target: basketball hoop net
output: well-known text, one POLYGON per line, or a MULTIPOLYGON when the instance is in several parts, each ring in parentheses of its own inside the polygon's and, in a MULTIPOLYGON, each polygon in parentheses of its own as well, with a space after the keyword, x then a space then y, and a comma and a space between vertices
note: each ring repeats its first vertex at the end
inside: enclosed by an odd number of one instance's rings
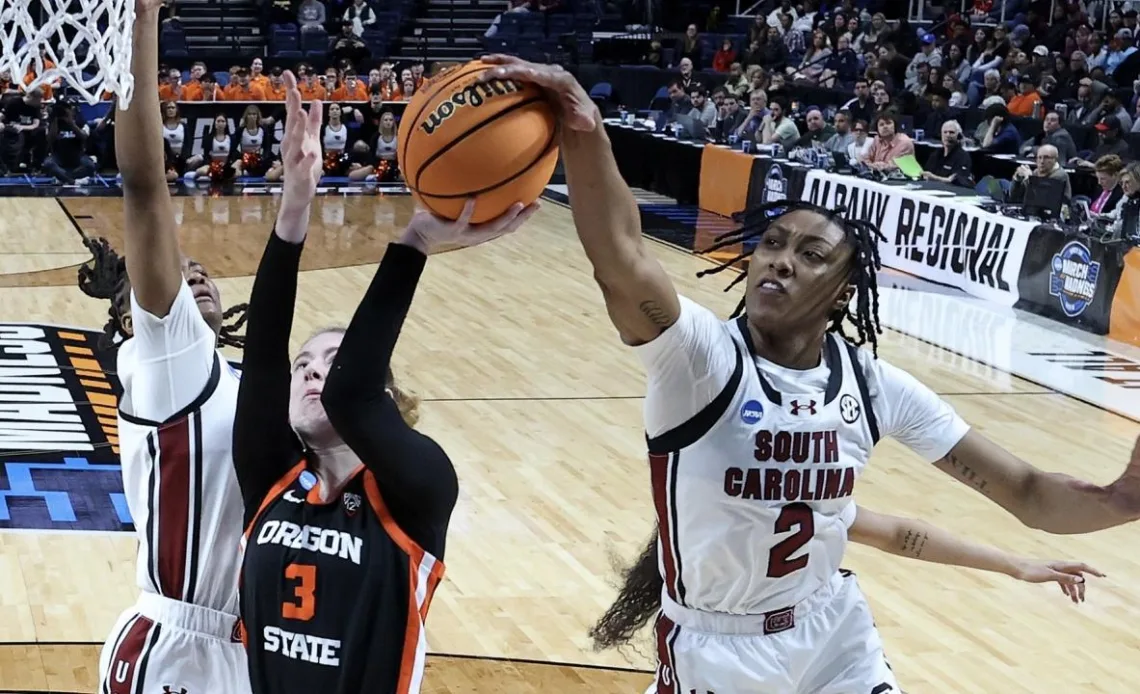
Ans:
POLYGON ((88 103, 99 103, 105 91, 118 95, 120 107, 125 108, 129 105, 134 85, 130 70, 132 29, 135 19, 134 0, 39 0, 45 19, 42 23, 29 12, 30 0, 0 0, 0 72, 7 72, 13 84, 21 84, 29 70, 37 76, 25 87, 29 89, 63 79, 88 103))

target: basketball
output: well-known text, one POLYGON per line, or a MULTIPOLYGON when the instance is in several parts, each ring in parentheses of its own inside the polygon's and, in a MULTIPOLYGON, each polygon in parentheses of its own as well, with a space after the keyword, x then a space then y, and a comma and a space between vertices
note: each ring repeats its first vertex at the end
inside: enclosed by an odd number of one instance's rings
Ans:
POLYGON ((552 176, 558 158, 557 123, 552 109, 540 89, 528 83, 495 80, 482 84, 477 82, 484 71, 495 67, 477 60, 437 74, 410 100, 399 127, 397 156, 408 187, 418 202, 440 218, 457 219, 469 197, 477 199, 472 223, 481 223, 498 217, 517 201, 528 205, 537 199, 552 176))

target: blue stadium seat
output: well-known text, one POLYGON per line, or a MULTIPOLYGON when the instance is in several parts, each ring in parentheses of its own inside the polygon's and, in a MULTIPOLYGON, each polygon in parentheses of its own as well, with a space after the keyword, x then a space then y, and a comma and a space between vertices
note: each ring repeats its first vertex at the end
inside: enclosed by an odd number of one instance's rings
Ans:
POLYGON ((573 33, 575 26, 575 19, 573 15, 560 13, 556 13, 547 15, 547 35, 553 37, 558 37, 565 34, 573 33))
POLYGON ((649 110, 664 110, 668 105, 669 100, 668 87, 663 86, 658 89, 649 105, 649 110))
POLYGON ((230 82, 230 76, 229 72, 225 71, 216 71, 214 74, 216 81, 218 87, 224 89, 230 82))
POLYGON ((189 54, 185 33, 183 30, 167 26, 163 28, 160 37, 160 46, 162 46, 162 56, 165 58, 186 58, 189 54))
POLYGON ((329 38, 327 33, 322 29, 313 29, 301 33, 301 49, 307 59, 322 59, 328 54, 329 44, 329 38))
POLYGON ((590 98, 595 101, 604 101, 612 98, 613 90, 612 85, 608 82, 599 82, 592 86, 589 91, 590 98))
POLYGON ((291 25, 274 25, 269 36, 269 51, 270 57, 288 60, 299 60, 304 56, 301 50, 297 26, 291 25))

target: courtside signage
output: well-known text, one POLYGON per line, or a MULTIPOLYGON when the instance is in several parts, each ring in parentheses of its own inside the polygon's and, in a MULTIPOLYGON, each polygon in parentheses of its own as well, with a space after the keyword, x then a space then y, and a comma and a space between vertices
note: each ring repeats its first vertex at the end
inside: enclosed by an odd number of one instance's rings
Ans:
POLYGON ((117 405, 121 388, 114 370, 114 357, 96 348, 100 332, 46 325, 0 323, 0 529, 133 531, 133 526, 123 493, 118 446, 117 405))
POLYGON ((1018 299, 1018 276, 1033 223, 992 214, 971 205, 958 202, 953 198, 939 198, 918 194, 903 188, 813 170, 808 173, 803 199, 830 208, 845 207, 846 217, 871 222, 886 238, 878 245, 883 264, 928 280, 959 288, 972 295, 1006 305, 1013 305, 1018 299))

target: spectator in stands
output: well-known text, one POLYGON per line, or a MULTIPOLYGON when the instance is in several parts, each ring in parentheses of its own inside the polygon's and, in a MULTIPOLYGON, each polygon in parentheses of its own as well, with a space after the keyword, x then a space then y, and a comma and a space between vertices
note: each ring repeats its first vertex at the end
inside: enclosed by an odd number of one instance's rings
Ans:
POLYGON ((860 78, 855 81, 854 88, 854 98, 849 100, 841 106, 841 110, 847 110, 853 119, 867 121, 871 120, 875 109, 871 97, 869 82, 864 78, 860 78))
POLYGON ((968 107, 968 97, 965 89, 962 84, 952 74, 946 74, 943 78, 943 87, 950 95, 948 102, 948 107, 952 109, 959 109, 968 107))
POLYGON ((1050 145, 1057 148, 1061 162, 1070 162, 1077 157, 1078 151, 1071 134, 1062 126, 1059 114, 1055 111, 1049 111, 1044 118, 1042 132, 1026 141, 1021 150, 1022 155, 1033 156, 1037 148, 1043 145, 1050 145))
POLYGON ((799 31, 792 28, 794 15, 785 13, 780 15, 781 34, 785 45, 788 63, 798 62, 805 52, 806 48, 803 34, 799 31))
POLYGON ((850 145, 855 141, 855 137, 851 130, 851 122, 852 118, 850 112, 843 110, 839 110, 834 117, 834 133, 828 139, 823 142, 823 148, 829 151, 839 153, 846 153, 850 145))
POLYGON ((981 147, 991 153, 998 154, 1015 154, 1019 151, 1021 144, 1021 137, 1015 125, 1011 122, 1008 110, 1004 104, 994 104, 986 108, 984 120, 985 131, 980 142, 981 147))
POLYGON ((1136 244, 1140 233, 1140 162, 1128 163, 1121 175, 1122 199, 1111 215, 1119 220, 1121 236, 1136 244))
POLYGON ((199 101, 203 100, 203 93, 201 80, 207 69, 205 63, 199 61, 192 64, 190 71, 190 79, 182 85, 182 101, 199 101))
POLYGON ((757 12, 753 17, 753 24, 750 26, 748 35, 750 44, 756 44, 763 45, 767 39, 769 27, 766 20, 766 16, 761 12, 757 12))
POLYGON ((941 132, 942 124, 953 117, 948 105, 950 94, 940 86, 931 85, 926 92, 927 105, 921 106, 916 116, 916 122, 922 123, 921 127, 926 133, 931 135, 941 132))
POLYGON ((359 79, 355 71, 351 69, 345 71, 344 78, 344 83, 331 94, 331 100, 338 102, 348 101, 357 102, 368 101, 368 93, 366 87, 359 79))
POLYGON ((48 155, 44 160, 42 166, 44 171, 64 184, 84 183, 86 178, 95 173, 95 162, 84 153, 89 132, 88 128, 75 103, 70 101, 61 101, 52 107, 46 134, 48 155))
POLYGON ((831 49, 828 44, 828 37, 822 31, 816 30, 812 35, 812 42, 810 47, 804 54, 798 69, 794 70, 788 69, 792 74, 793 81, 813 85, 818 83, 827 62, 832 53, 831 49))
POLYGON ((895 44, 887 42, 879 47, 879 67, 887 72, 892 88, 898 88, 906 83, 906 74, 909 64, 907 58, 900 54, 895 44))
POLYGON ((782 146, 785 151, 790 150, 800 138, 800 132, 794 120, 787 115, 787 103, 782 96, 773 98, 770 103, 768 115, 764 117, 757 139, 761 144, 769 145, 776 144, 782 146))
POLYGON ((1042 99, 1030 74, 1022 74, 1018 80, 1018 94, 1009 102, 1007 107, 1010 115, 1018 117, 1038 117, 1042 107, 1042 99))
POLYGON ((43 90, 38 88, 28 90, 23 97, 10 99, 4 104, 0 119, 0 175, 7 175, 11 169, 16 167, 28 157, 32 152, 37 135, 42 132, 42 118, 43 90))
POLYGON ((411 65, 411 74, 414 81, 416 89, 418 90, 422 88, 424 80, 425 64, 421 61, 417 61, 411 65))
POLYGON ((737 52, 733 46, 732 40, 727 37, 723 39, 721 46, 717 51, 714 56, 712 68, 715 72, 726 73, 733 64, 740 65, 736 62, 737 52))
POLYGON ((770 111, 767 107, 767 96, 765 92, 758 90, 749 94, 749 111, 734 133, 742 140, 746 139, 757 140, 757 135, 770 111))
POLYGON ((678 66, 680 74, 680 80, 684 90, 689 90, 694 80, 694 64, 692 60, 686 57, 681 59, 678 66))
POLYGON ((850 47, 850 39, 848 35, 844 34, 837 39, 837 48, 828 59, 825 64, 825 68, 820 78, 820 86, 827 88, 836 88, 845 89, 856 81, 858 70, 858 57, 850 47))
POLYGON ((1001 93, 1001 74, 995 67, 985 71, 983 75, 982 88, 979 89, 976 82, 972 82, 968 85, 967 90, 970 106, 975 107, 981 106, 983 108, 998 102, 1004 104, 1005 100, 1001 93))
POLYGON ((1064 185, 1063 199, 1066 203, 1072 199, 1072 192, 1069 176, 1065 169, 1058 163, 1058 150, 1050 145, 1044 145, 1037 149, 1036 158, 1036 167, 1032 169, 1026 165, 1019 166, 1013 176, 1008 198, 1012 202, 1020 202, 1024 200, 1028 183, 1032 177, 1048 178, 1063 181, 1064 185))
POLYGON ((730 92, 725 92, 722 103, 719 108, 713 134, 715 140, 723 142, 731 135, 735 136, 737 130, 746 117, 746 113, 740 108, 737 96, 730 92))
MULTIPOLYGON (((750 81, 744 72, 741 64, 738 61, 730 66, 728 77, 725 82, 725 88, 734 93, 739 97, 747 94, 750 90, 750 81)), ((689 83, 685 85, 685 89, 692 89, 691 71, 689 83)))
POLYGON ((508 7, 503 13, 496 15, 488 29, 484 34, 484 38, 494 38, 498 33, 500 24, 503 16, 508 13, 525 13, 530 11, 529 0, 509 0, 508 7))
POLYGON ((1097 85, 1107 86, 1095 81, 1088 76, 1080 80, 1077 87, 1077 96, 1076 103, 1069 106, 1066 122, 1073 125, 1090 125, 1095 123, 1098 115, 1100 98, 1097 92, 1097 85))
POLYGON ((380 68, 380 76, 379 83, 380 91, 385 101, 393 101, 399 99, 400 86, 391 63, 383 63, 380 68))
POLYGON ((927 161, 923 175, 924 180, 930 180, 967 187, 972 187, 972 158, 962 147, 963 131, 957 120, 947 120, 941 124, 940 133, 942 147, 934 152, 927 161))
POLYGON ((928 32, 921 37, 921 50, 915 54, 905 69, 905 84, 906 88, 911 88, 919 81, 918 67, 923 64, 932 67, 941 67, 942 57, 941 52, 936 46, 936 37, 928 32))
POLYGON ((906 91, 916 96, 921 101, 930 82, 930 66, 924 63, 917 67, 917 76, 915 81, 906 87, 906 91))
POLYGON ((1121 201, 1124 195, 1120 181, 1122 172, 1124 168, 1124 163, 1117 155, 1108 155, 1099 159, 1095 163, 1095 170, 1097 182, 1102 190, 1091 200, 1089 208, 1091 213, 1107 215, 1113 212, 1121 201))
POLYGON ((967 59, 961 47, 958 43, 950 43, 947 47, 947 52, 943 57, 942 66, 945 75, 950 75, 959 82, 965 83, 969 81, 974 71, 973 67, 967 59))
POLYGON ((806 129, 795 143, 794 147, 810 147, 820 149, 824 149, 824 143, 831 139, 836 133, 836 128, 826 122, 821 109, 813 107, 808 110, 805 117, 806 129))
POLYGON ((371 7, 365 0, 354 0, 345 12, 342 19, 350 25, 352 33, 357 37, 361 37, 365 30, 372 29, 377 20, 374 10, 371 7))
POLYGON ((1105 68, 1107 63, 1108 53, 1100 34, 1094 34, 1089 37, 1088 48, 1086 52, 1088 69, 1091 77, 1092 70, 1099 68, 1105 68))
POLYGON ((778 27, 768 26, 767 31, 767 38, 761 45, 760 57, 754 60, 773 72, 782 72, 786 69, 788 62, 788 54, 785 42, 781 40, 778 27))
POLYGON ((1115 34, 1110 46, 1104 65, 1105 73, 1111 76, 1120 65, 1120 64, 1137 50, 1132 44, 1133 40, 1133 33, 1131 29, 1125 28, 1121 28, 1115 34))
POLYGON ((330 51, 332 59, 337 62, 344 61, 358 62, 367 59, 369 54, 366 46, 355 31, 351 22, 344 21, 341 27, 341 32, 330 39, 330 51))
POLYGON ((284 85, 282 68, 274 66, 268 78, 267 83, 263 88, 265 99, 267 101, 283 102, 285 100, 286 90, 284 85))
POLYGON ((882 12, 877 12, 872 16, 870 26, 865 30, 856 36, 854 47, 857 52, 862 53, 873 51, 877 52, 878 47, 883 37, 887 36, 890 30, 885 17, 882 12))
POLYGON ((344 117, 350 117, 360 126, 359 133, 360 140, 369 141, 378 130, 383 114, 391 111, 384 104, 383 96, 378 84, 369 88, 368 104, 361 108, 342 106, 344 117))
POLYGON ((302 0, 297 9, 297 20, 300 27, 301 31, 323 30, 327 19, 325 5, 319 0, 302 0))
POLYGON ((200 79, 200 98, 195 100, 209 102, 224 100, 222 90, 218 87, 216 79, 213 73, 205 72, 200 79))
POLYGON ((416 86, 414 80, 409 77, 402 82, 400 99, 404 101, 410 101, 416 92, 416 86))
POLYGON ((698 29, 696 24, 690 24, 687 28, 685 34, 679 42, 678 54, 691 61, 691 65, 700 68, 704 42, 698 33, 698 29))
POLYGON ((1123 137, 1124 131, 1120 120, 1114 116, 1104 116, 1095 127, 1098 134, 1099 143, 1092 155, 1091 160, 1079 158, 1073 159, 1070 164, 1077 167, 1087 169, 1095 169, 1094 162, 1107 155, 1116 155, 1123 161, 1128 162, 1132 160, 1131 152, 1128 143, 1123 137))
POLYGON ((689 95, 692 108, 689 114, 693 119, 700 120, 705 126, 706 130, 711 130, 715 125, 717 114, 717 110, 713 103, 707 98, 707 93, 704 87, 700 85, 697 85, 690 89, 689 95))
POLYGON ((883 86, 879 85, 872 88, 873 107, 873 114, 870 122, 874 123, 881 114, 892 108, 890 96, 887 90, 883 86))
POLYGON ((854 137, 853 141, 848 147, 848 158, 850 162, 862 162, 869 153, 870 149, 874 143, 874 138, 868 137, 869 125, 867 121, 860 120, 856 120, 852 126, 852 130, 854 137))
POLYGON ((1092 122, 1097 123, 1101 123, 1105 116, 1114 116, 1119 122, 1124 132, 1130 132, 1133 123, 1131 117, 1120 101, 1115 92, 1109 91, 1104 96, 1098 109, 1094 110, 1092 114, 1092 122))
POLYGON ((914 144, 910 137, 902 133, 896 133, 897 113, 891 109, 880 114, 876 123, 878 136, 861 162, 878 171, 891 171, 899 169, 895 161, 899 157, 914 154, 914 144))
POLYGON ((240 68, 237 72, 235 78, 231 82, 223 91, 223 98, 227 101, 263 101, 267 98, 261 88, 250 84, 250 74, 248 70, 244 68, 240 68))
POLYGON ((159 97, 160 101, 181 101, 185 100, 183 93, 183 86, 181 82, 181 71, 177 69, 170 69, 162 75, 158 89, 159 97))
POLYGON ((298 88, 303 101, 322 100, 327 100, 328 94, 322 83, 323 78, 318 76, 315 72, 312 66, 306 63, 302 63, 297 66, 296 74, 298 78, 298 88))
POLYGON ((251 61, 250 72, 250 83, 251 87, 259 87, 264 93, 269 85, 269 78, 264 73, 264 64, 262 58, 256 57, 251 61))

